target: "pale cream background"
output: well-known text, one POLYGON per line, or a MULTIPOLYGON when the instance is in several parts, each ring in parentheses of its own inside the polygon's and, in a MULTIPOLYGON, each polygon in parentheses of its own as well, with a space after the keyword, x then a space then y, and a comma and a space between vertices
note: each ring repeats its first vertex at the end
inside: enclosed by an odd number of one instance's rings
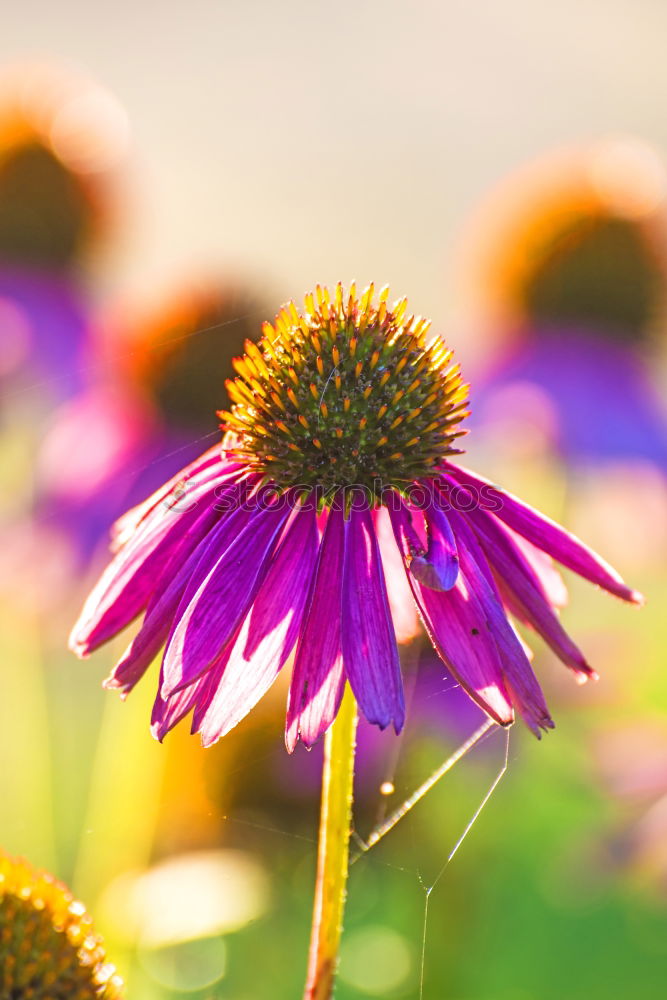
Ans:
POLYGON ((188 0, 95 2, 28 0, 6 3, 1 7, 0 64, 38 55, 73 62, 113 90, 126 109, 132 125, 131 224, 113 273, 116 287, 157 292, 201 265, 250 271, 267 281, 278 298, 299 294, 315 282, 374 278, 408 294, 416 310, 431 315, 464 354, 467 334, 459 322, 453 256, 462 228, 477 202, 506 173, 549 147, 613 132, 632 133, 667 147, 667 4, 660 0, 562 0, 558 5, 543 0, 382 2, 330 3, 188 0))

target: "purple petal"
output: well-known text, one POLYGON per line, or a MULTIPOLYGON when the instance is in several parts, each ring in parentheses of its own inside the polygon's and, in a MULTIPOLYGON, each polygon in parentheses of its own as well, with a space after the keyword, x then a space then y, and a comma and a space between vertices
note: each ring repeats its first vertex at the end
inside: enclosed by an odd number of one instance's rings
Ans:
POLYGON ((404 571, 403 560, 396 546, 387 509, 383 507, 373 512, 373 521, 380 550, 394 632, 398 643, 406 643, 420 633, 419 618, 411 590, 404 571))
POLYGON ((392 721, 398 733, 404 724, 405 712, 399 659, 389 607, 378 543, 370 512, 366 510, 353 510, 344 525, 344 556, 342 598, 342 648, 345 671, 360 708, 367 720, 384 728, 392 721))
POLYGON ((389 508, 397 543, 402 553, 409 581, 428 634, 435 648, 455 678, 477 704, 501 725, 512 724, 514 717, 511 701, 504 683, 499 653, 479 604, 464 574, 460 572, 455 587, 446 592, 439 592, 423 586, 409 573, 409 512, 402 506, 396 510, 389 508))
POLYGON ((446 515, 437 505, 437 501, 434 496, 425 514, 427 530, 427 550, 425 555, 414 555, 410 564, 410 571, 421 584, 435 590, 444 591, 451 589, 457 580, 459 565, 456 542, 446 515))
POLYGON ((501 523, 481 512, 470 512, 469 516, 480 539, 487 557, 495 571, 504 600, 510 610, 519 620, 527 623, 538 632, 561 660, 575 672, 581 680, 596 676, 581 652, 563 628, 550 604, 541 579, 529 560, 510 533, 501 523))
MULTIPOLYGON (((246 525, 252 513, 252 508, 243 497, 243 502, 231 513, 222 516, 216 505, 210 506, 183 539, 183 546, 165 567, 157 583, 140 630, 105 683, 105 687, 119 689, 126 695, 141 677, 170 636, 183 613, 213 564, 229 546, 246 525), (189 556, 183 563, 183 558, 189 552, 189 556)), ((220 500, 239 499, 235 486, 230 486, 228 490, 217 495, 220 500)))
POLYGON ((111 535, 118 548, 122 546, 125 542, 134 532, 142 521, 177 485, 191 474, 210 467, 220 459, 220 447, 216 445, 209 449, 190 465, 181 470, 146 499, 123 513, 114 523, 111 528, 111 535))
POLYGON ((150 521, 142 525, 111 562, 89 596, 70 636, 70 648, 82 657, 101 645, 129 624, 147 605, 155 589, 156 581, 166 564, 174 557, 179 555, 183 540, 191 526, 200 518, 202 508, 216 501, 219 480, 215 479, 192 490, 187 511, 179 513, 162 506, 150 521))
POLYGON ((467 579, 471 592, 478 603, 486 625, 496 644, 500 654, 504 680, 512 701, 524 720, 539 738, 540 729, 554 728, 549 714, 540 685, 533 671, 525 649, 507 618, 494 585, 489 582, 488 566, 477 542, 464 517, 451 511, 450 516, 457 538, 461 562, 461 570, 467 579))
POLYGON ((182 489, 187 491, 212 479, 238 478, 242 471, 242 466, 238 463, 229 460, 217 444, 192 463, 181 470, 147 499, 129 510, 116 520, 111 529, 112 549, 117 552, 129 539, 141 524, 162 506, 169 507, 173 505, 171 494, 182 496, 182 489))
POLYGON ((451 463, 445 463, 444 469, 460 486, 472 488, 474 496, 482 496, 490 490, 494 490, 499 506, 492 513, 486 510, 487 515, 497 517, 537 547, 550 555, 560 563, 586 579, 627 601, 640 604, 644 601, 638 592, 627 587, 615 570, 577 538, 548 518, 507 492, 498 490, 487 480, 451 463))
MULTIPOLYGON (((203 746, 210 746, 228 732, 252 709, 273 683, 296 644, 317 559, 318 535, 314 510, 297 511, 236 640, 229 650, 216 683, 207 686, 213 689, 209 698, 202 697, 198 702, 193 722, 193 730, 201 732, 203 746)), ((215 666, 209 673, 217 672, 215 666)))
POLYGON ((183 612, 169 641, 165 650, 163 696, 168 698, 175 690, 189 685, 213 664, 237 630, 254 599, 265 575, 274 549, 290 512, 288 503, 282 501, 272 508, 260 508, 254 512, 245 528, 234 538, 212 567, 183 612))
POLYGON ((213 567, 247 525, 249 521, 257 512, 257 508, 250 483, 234 485, 222 493, 220 507, 227 507, 230 500, 234 505, 231 511, 220 518, 220 522, 208 534, 198 549, 196 567, 189 566, 187 574, 179 569, 178 575, 182 577, 187 576, 175 617, 177 623, 213 567))
POLYGON ((332 509, 328 515, 309 596, 305 620, 299 637, 288 701, 286 733, 286 745, 289 752, 293 751, 299 738, 309 747, 326 731, 336 715, 342 698, 345 682, 341 645, 341 620, 344 541, 343 510, 332 509))
POLYGON ((503 529, 511 538, 530 564, 539 580, 541 590, 550 606, 555 609, 560 609, 566 607, 568 603, 568 592, 564 581, 550 556, 505 525, 503 529))
POLYGON ((161 690, 163 679, 163 672, 161 668, 160 675, 160 681, 151 716, 151 730, 153 737, 161 742, 170 730, 176 726, 193 708, 203 694, 208 675, 201 677, 190 686, 173 694, 167 699, 162 697, 161 690))
MULTIPOLYGON (((197 571, 207 551, 207 545, 202 543, 205 538, 217 535, 212 530, 221 516, 214 506, 206 508, 185 535, 178 551, 178 558, 173 557, 163 571, 147 608, 142 626, 104 684, 107 688, 119 690, 126 695, 141 678, 167 640, 178 608, 188 583, 197 576, 197 571)), ((238 518, 228 514, 224 527, 225 531, 230 530, 227 521, 234 521, 234 529, 238 524, 238 518)), ((244 522, 249 515, 244 511, 244 522)))

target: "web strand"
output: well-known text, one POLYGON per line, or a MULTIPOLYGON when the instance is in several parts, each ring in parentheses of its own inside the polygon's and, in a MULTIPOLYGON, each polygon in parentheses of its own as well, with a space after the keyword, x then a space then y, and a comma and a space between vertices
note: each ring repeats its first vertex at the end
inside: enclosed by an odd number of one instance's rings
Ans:
MULTIPOLYGON (((380 824, 373 829, 365 841, 357 836, 356 840, 359 851, 351 860, 351 864, 355 863, 361 855, 366 853, 378 843, 398 824, 455 765, 463 757, 497 724, 493 720, 487 719, 473 734, 422 783, 409 798, 405 801, 380 824)), ((474 822, 485 803, 484 801, 471 821, 469 826, 474 822)), ((468 826, 461 839, 457 844, 454 850, 455 852, 469 830, 468 826)), ((488 794, 492 793, 495 784, 488 794)), ((451 860, 452 854, 445 864, 451 860)), ((496 784, 501 776, 496 779, 496 784)))
MULTIPOLYGON (((366 840, 362 839, 356 831, 351 834, 358 851, 350 860, 351 865, 377 845, 438 783, 466 754, 481 742, 495 729, 499 728, 493 720, 488 719, 462 744, 395 810, 382 822, 373 828, 366 840)), ((445 861, 436 877, 431 883, 427 884, 419 871, 415 874, 424 893, 424 910, 421 940, 421 950, 419 966, 419 1000, 423 1000, 425 979, 428 919, 431 894, 441 880, 448 866, 460 848, 506 773, 509 759, 510 731, 508 727, 506 734, 504 754, 501 766, 465 827, 446 857, 445 861)))
POLYGON ((431 890, 429 888, 425 893, 424 915, 423 922, 421 950, 420 967, 419 1000, 423 1000, 423 993, 425 977, 425 964, 426 950, 427 930, 428 910, 431 890))
MULTIPOLYGON (((433 891, 443 876, 446 869, 456 854, 493 794, 508 769, 510 738, 510 728, 506 732, 505 750, 503 762, 500 768, 474 813, 448 855, 441 869, 433 882, 427 886, 419 875, 418 877, 425 894, 420 970, 419 1000, 423 1000, 424 992, 428 913, 430 897, 433 891)), ((473 734, 472 739, 478 734, 473 734)))
MULTIPOLYGON (((404 694, 407 718, 412 718, 412 705, 421 669, 420 657, 424 644, 423 635, 408 645, 403 661, 404 679, 404 694)), ((381 789, 388 785, 393 789, 400 758, 403 751, 407 730, 405 726, 392 743, 384 771, 381 789)), ((387 794, 382 793, 375 816, 374 827, 378 826, 385 821, 389 806, 387 794)), ((361 846, 363 841, 355 835, 361 846)))

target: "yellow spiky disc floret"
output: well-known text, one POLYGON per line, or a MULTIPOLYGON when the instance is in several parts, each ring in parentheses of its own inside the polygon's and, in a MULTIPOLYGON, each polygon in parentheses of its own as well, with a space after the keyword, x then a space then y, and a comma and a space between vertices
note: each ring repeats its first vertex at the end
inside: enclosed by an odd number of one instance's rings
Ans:
POLYGON ((67 888, 46 872, 38 871, 23 860, 16 860, 0 851, 0 1000, 120 1000, 124 995, 122 982, 106 959, 102 941, 94 932, 92 920, 82 904, 76 901, 67 888))
POLYGON ((238 377, 226 383, 233 409, 220 414, 236 453, 255 470, 280 487, 319 487, 330 496, 338 487, 365 486, 379 499, 383 488, 405 489, 414 479, 431 474, 444 456, 461 452, 453 443, 463 432, 458 426, 467 413, 467 389, 451 352, 441 340, 426 341, 430 321, 408 314, 406 298, 388 305, 389 289, 383 288, 375 302, 372 284, 358 298, 354 283, 346 294, 339 282, 332 297, 325 286, 306 296, 303 313, 291 302, 282 308, 273 325, 265 322, 260 343, 246 342, 246 354, 234 362, 238 377))

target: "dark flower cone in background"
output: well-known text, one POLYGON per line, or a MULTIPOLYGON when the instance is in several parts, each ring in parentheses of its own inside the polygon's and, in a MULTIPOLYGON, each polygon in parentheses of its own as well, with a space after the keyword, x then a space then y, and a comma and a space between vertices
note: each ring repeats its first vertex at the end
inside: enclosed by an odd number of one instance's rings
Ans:
POLYGON ((469 238, 471 249, 467 266, 476 302, 494 327, 517 337, 552 327, 583 329, 601 334, 605 339, 637 343, 649 337, 664 318, 667 230, 665 218, 667 183, 664 166, 654 148, 632 137, 607 139, 568 149, 557 150, 531 163, 497 187, 472 227, 469 238))
POLYGON ((25 861, 14 859, 0 851, 0 997, 5 1000, 120 1000, 124 995, 123 984, 113 965, 107 962, 103 945, 84 906, 74 898, 66 887, 49 874, 35 869, 25 861))
POLYGON ((89 238, 92 208, 85 191, 74 176, 49 148, 43 145, 35 138, 27 138, 10 150, 5 149, 0 159, 0 260, 29 267, 59 269, 71 263, 89 238))
POLYGON ((124 112, 112 96, 97 84, 69 70, 40 65, 5 68, 0 72, 0 385, 3 407, 13 400, 19 405, 26 391, 39 413, 79 392, 85 383, 93 335, 89 280, 92 261, 105 248, 117 211, 115 169, 125 153, 124 112))
POLYGON ((95 82, 66 68, 38 64, 4 69, 0 86, 0 262, 31 270, 63 273, 78 269, 107 233, 115 208, 114 175, 126 152, 129 133, 124 112, 114 97, 95 82))
POLYGON ((194 284, 145 317, 142 310, 126 306, 113 308, 100 325, 101 333, 94 338, 94 368, 104 373, 57 411, 44 436, 37 461, 39 514, 62 530, 74 544, 77 565, 88 563, 108 536, 112 523, 123 511, 145 497, 202 451, 201 439, 211 438, 211 414, 226 401, 225 380, 233 374, 232 361, 257 325, 250 322, 257 309, 249 292, 235 285, 194 284), (101 437, 107 442, 104 450, 98 446, 101 437))
POLYGON ((226 404, 225 381, 233 375, 232 360, 243 352, 245 340, 257 338, 258 318, 263 314, 252 291, 230 281, 218 282, 196 282, 170 298, 140 323, 130 323, 131 329, 120 337, 120 368, 130 381, 149 395, 172 433, 204 433, 210 429, 212 413, 226 404))
POLYGON ((667 173, 654 149, 629 138, 592 143, 568 153, 551 153, 502 187, 480 219, 480 246, 470 270, 491 314, 491 334, 498 342, 476 378, 472 402, 475 429, 502 441, 530 422, 568 463, 586 470, 592 465, 631 460, 651 462, 667 473, 667 412, 649 350, 664 332, 667 261, 667 173))

